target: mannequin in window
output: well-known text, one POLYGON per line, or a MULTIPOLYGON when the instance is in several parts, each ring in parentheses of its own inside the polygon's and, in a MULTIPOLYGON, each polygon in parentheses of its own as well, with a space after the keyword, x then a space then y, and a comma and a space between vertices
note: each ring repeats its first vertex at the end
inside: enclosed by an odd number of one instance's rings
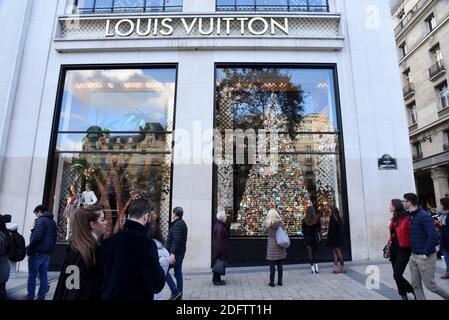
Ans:
POLYGON ((76 210, 80 205, 80 196, 77 191, 75 185, 71 185, 69 190, 70 194, 67 199, 67 203, 66 207, 64 211, 64 217, 66 218, 67 222, 66 240, 68 241, 71 239, 72 227, 73 216, 76 210))
POLYGON ((95 194, 92 190, 92 186, 91 183, 86 183, 86 189, 87 190, 83 191, 81 199, 82 205, 84 207, 91 205, 94 205, 97 201, 98 200, 95 194))

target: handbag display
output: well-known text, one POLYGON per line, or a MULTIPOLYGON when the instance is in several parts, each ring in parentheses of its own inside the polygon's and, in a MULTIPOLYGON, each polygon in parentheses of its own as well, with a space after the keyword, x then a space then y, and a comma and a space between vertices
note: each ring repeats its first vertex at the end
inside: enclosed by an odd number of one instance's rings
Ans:
POLYGON ((221 275, 225 275, 225 263, 224 261, 220 259, 216 259, 216 260, 212 269, 212 272, 221 275))
POLYGON ((389 259, 391 255, 391 242, 389 241, 385 247, 383 249, 383 257, 387 259, 389 259))
POLYGON ((290 240, 287 233, 286 232, 280 225, 276 231, 276 241, 277 245, 281 247, 286 249, 287 248, 290 246, 290 240))

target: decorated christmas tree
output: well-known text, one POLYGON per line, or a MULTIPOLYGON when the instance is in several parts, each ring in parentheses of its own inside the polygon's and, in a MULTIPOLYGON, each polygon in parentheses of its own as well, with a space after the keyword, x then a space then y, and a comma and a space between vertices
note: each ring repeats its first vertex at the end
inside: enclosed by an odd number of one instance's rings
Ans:
MULTIPOLYGON (((284 227, 289 235, 296 236, 302 236, 301 227, 301 221, 304 216, 310 196, 305 185, 302 172, 296 156, 287 154, 285 155, 279 155, 275 164, 271 163, 272 159, 265 163, 257 163, 252 166, 249 172, 238 215, 237 221, 241 226, 244 235, 254 236, 263 235, 264 224, 266 215, 271 208, 275 208, 281 216, 283 221, 284 227)), ((264 126, 273 130, 286 131, 287 118, 282 114, 275 93, 269 101, 269 106, 264 118, 264 126)), ((278 149, 287 152, 291 152, 295 151, 291 135, 280 135, 278 141, 278 149)))

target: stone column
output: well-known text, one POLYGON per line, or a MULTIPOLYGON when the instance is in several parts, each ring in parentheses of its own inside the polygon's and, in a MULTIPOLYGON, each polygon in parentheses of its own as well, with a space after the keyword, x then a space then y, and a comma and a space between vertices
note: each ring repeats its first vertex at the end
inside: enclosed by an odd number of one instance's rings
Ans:
POLYGON ((448 179, 449 175, 447 169, 443 167, 439 167, 431 170, 431 176, 433 181, 435 197, 437 206, 438 207, 440 199, 444 197, 445 197, 446 194, 449 194, 449 184, 448 179))

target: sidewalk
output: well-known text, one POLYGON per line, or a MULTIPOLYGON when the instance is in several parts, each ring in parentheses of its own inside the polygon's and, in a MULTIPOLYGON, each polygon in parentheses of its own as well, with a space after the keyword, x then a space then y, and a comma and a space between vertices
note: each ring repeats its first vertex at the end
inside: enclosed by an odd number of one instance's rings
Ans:
MULTIPOLYGON (((222 286, 212 286, 212 275, 209 269, 205 270, 185 270, 184 275, 184 300, 318 300, 400 300, 393 277, 391 265, 386 259, 379 261, 360 261, 347 263, 347 274, 332 274, 332 263, 320 264, 320 274, 311 274, 308 265, 292 265, 284 266, 284 286, 272 288, 268 286, 269 278, 268 267, 229 268, 224 279, 228 285, 222 286), (369 275, 366 271, 368 266, 378 266, 380 276, 380 284, 378 289, 366 289, 366 282, 369 275)), ((8 295, 14 299, 22 299, 26 294, 27 274, 19 273, 17 278, 8 280, 7 291, 8 295)), ((440 259, 437 264, 436 282, 444 288, 449 291, 449 281, 439 279, 445 271, 445 264, 440 259)), ((49 278, 50 290, 46 299, 51 300, 55 289, 59 273, 49 272, 49 278)), ((430 300, 443 300, 440 297, 426 290, 426 297, 430 300)), ((164 289, 166 299, 171 295, 167 286, 164 289)), ((410 279, 408 267, 405 274, 406 279, 410 279)))

